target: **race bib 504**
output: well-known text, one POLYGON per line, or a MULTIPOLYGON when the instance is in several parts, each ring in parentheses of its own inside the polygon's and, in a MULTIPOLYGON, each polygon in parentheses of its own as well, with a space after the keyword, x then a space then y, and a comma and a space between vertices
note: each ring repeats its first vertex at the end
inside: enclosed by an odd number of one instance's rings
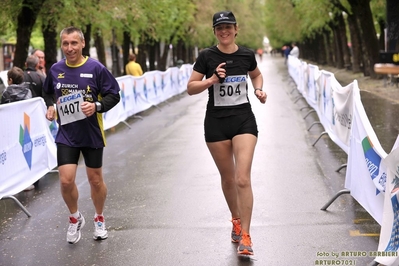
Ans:
POLYGON ((236 76, 230 76, 226 77, 224 83, 220 84, 221 83, 214 84, 214 102, 215 106, 231 106, 243 104, 248 102, 246 88, 247 86, 246 75, 238 75, 236 76))

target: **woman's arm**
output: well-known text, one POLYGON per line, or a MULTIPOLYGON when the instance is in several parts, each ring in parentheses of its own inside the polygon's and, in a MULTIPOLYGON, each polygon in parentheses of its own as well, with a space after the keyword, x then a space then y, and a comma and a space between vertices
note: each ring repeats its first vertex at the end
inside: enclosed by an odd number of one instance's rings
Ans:
POLYGON ((218 66, 215 70, 215 72, 217 72, 219 76, 218 78, 218 76, 214 73, 210 78, 204 79, 204 74, 198 72, 194 70, 193 71, 187 85, 187 91, 189 95, 193 95, 198 94, 202 92, 210 87, 214 84, 219 82, 219 77, 220 77, 224 79, 226 76, 226 71, 223 66, 227 63, 222 63, 218 65, 218 66))
POLYGON ((261 103, 265 103, 267 98, 267 96, 266 92, 263 91, 263 77, 258 67, 256 67, 255 70, 249 72, 249 75, 251 79, 253 87, 254 87, 254 92, 256 96, 260 101, 261 103))

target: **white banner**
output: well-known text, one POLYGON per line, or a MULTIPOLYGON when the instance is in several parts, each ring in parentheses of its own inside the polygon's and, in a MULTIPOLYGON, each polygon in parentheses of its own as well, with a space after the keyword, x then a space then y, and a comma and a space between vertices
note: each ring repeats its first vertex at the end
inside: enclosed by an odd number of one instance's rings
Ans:
POLYGON ((56 147, 53 134, 57 131, 57 126, 55 122, 50 122, 45 118, 46 108, 42 98, 35 98, 7 104, 0 105, 0 120, 2 124, 0 135, 0 199, 5 196, 10 196, 20 192, 38 180, 50 171, 56 167, 56 147))
POLYGON ((399 250, 399 233, 398 235, 399 227, 399 187, 399 137, 398 137, 391 152, 383 161, 383 163, 387 169, 387 180, 385 190, 385 195, 381 228, 380 237, 376 261, 384 265, 391 266, 399 265, 398 248, 399 250))
MULTIPOLYGON (((340 86, 332 73, 322 70, 319 75, 316 67, 308 65, 308 87, 303 94, 307 101, 316 111, 322 124, 332 140, 348 154, 347 168, 345 182, 345 187, 350 190, 351 194, 381 226, 380 241, 375 261, 383 265, 398 266, 399 262, 398 252, 399 246, 399 151, 399 136, 393 150, 388 156, 381 146, 368 118, 361 101, 359 88, 356 79, 344 89, 340 86)), ((288 71, 297 84, 302 79, 297 75, 301 75, 299 62, 295 60, 289 60, 288 71)))
MULTIPOLYGON (((382 158, 385 158, 386 154, 382 148, 368 119, 360 98, 360 91, 356 80, 347 86, 343 88, 335 78, 334 74, 323 70, 319 71, 317 67, 309 65, 308 77, 306 98, 308 103, 315 109, 319 117, 321 123, 331 139, 335 143, 348 154, 347 168, 345 182, 345 187, 350 190, 351 194, 374 218, 380 225, 382 220, 383 194, 386 178, 386 172, 384 167, 381 163, 382 158)), ((288 68, 290 75, 297 75, 301 75, 300 64, 295 60, 288 60, 289 64, 288 68)), ((297 81, 302 78, 295 76, 292 78, 297 81)))
POLYGON ((307 83, 307 87, 305 90, 306 94, 304 95, 308 103, 311 107, 317 111, 318 111, 317 104, 318 106, 319 98, 319 86, 317 82, 319 79, 321 74, 319 69, 318 67, 314 65, 308 64, 308 69, 307 73, 308 78, 307 83))
POLYGON ((288 71, 296 83, 299 91, 306 100, 309 105, 315 110, 321 123, 331 139, 342 149, 348 154, 349 148, 349 141, 351 130, 351 121, 353 114, 353 95, 355 91, 359 89, 356 81, 343 88, 336 79, 333 73, 322 70, 320 71, 318 67, 314 65, 303 63, 297 58, 290 57, 288 61, 288 71))
POLYGON ((317 84, 314 89, 316 90, 312 96, 319 100, 316 109, 321 123, 331 139, 344 151, 347 153, 349 152, 349 139, 351 132, 351 118, 352 120, 354 106, 353 101, 353 94, 360 90, 357 86, 357 82, 354 82, 343 88, 338 82, 332 73, 325 71, 320 71, 320 74, 314 73, 315 76, 319 76, 316 83, 317 84))
MULTIPOLYGON (((0 120, 3 125, 0 131, 0 198, 17 194, 35 182, 47 173, 56 167, 56 146, 54 141, 58 128, 56 121, 50 122, 45 118, 46 108, 44 102, 40 97, 8 104, 0 105, 0 120)), ((147 72, 142 77, 125 76, 117 78, 120 89, 121 100, 114 108, 103 114, 103 126, 104 130, 110 129, 131 116, 148 109, 186 90, 188 80, 192 71, 192 65, 187 64, 180 67, 182 68, 173 67, 164 72, 158 71, 147 72)))
POLYGON ((350 190, 351 194, 370 214, 380 225, 382 221, 382 213, 384 196, 383 195, 386 179, 386 168, 381 163, 382 159, 386 157, 386 153, 381 146, 373 129, 369 121, 360 99, 360 93, 355 93, 355 104, 350 145, 350 150, 349 154, 346 174, 345 187, 350 190))
POLYGON ((103 114, 103 123, 104 130, 110 129, 131 116, 137 114, 161 103, 174 96, 178 95, 186 90, 188 80, 192 72, 192 65, 187 64, 180 67, 181 68, 173 67, 164 72, 160 71, 153 71, 147 72, 142 76, 138 77, 132 76, 124 76, 116 78, 120 87, 121 100, 114 108, 103 114))

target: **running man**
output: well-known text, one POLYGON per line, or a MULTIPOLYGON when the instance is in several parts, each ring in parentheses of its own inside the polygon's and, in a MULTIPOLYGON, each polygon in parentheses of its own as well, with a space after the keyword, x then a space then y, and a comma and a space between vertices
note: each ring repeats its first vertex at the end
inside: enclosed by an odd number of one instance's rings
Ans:
MULTIPOLYGON (((60 32, 61 46, 65 58, 54 64, 50 69, 44 85, 44 92, 55 95, 57 110, 57 120, 59 128, 55 141, 57 145, 57 159, 60 181, 61 193, 69 211, 69 227, 67 231, 67 243, 76 244, 81 239, 81 230, 85 224, 85 219, 78 209, 78 190, 75 182, 79 158, 82 153, 85 162, 87 175, 91 190, 91 197, 95 208, 94 219, 94 240, 103 240, 107 238, 108 234, 105 224, 103 212, 107 193, 107 188, 102 175, 103 149, 106 144, 101 113, 108 111, 120 101, 119 86, 116 80, 104 65, 98 61, 82 55, 82 51, 85 46, 85 40, 82 31, 75 27, 67 27, 60 32)), ((55 118, 55 112, 47 112, 46 116, 50 121, 55 118)))

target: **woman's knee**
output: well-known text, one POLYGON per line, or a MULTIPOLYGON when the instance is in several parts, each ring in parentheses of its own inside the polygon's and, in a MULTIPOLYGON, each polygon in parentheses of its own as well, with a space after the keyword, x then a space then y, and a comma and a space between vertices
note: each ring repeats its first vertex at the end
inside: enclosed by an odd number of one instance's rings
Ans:
POLYGON ((246 175, 240 175, 242 176, 237 176, 236 179, 236 184, 238 188, 247 188, 251 186, 251 182, 249 174, 248 176, 246 175))

